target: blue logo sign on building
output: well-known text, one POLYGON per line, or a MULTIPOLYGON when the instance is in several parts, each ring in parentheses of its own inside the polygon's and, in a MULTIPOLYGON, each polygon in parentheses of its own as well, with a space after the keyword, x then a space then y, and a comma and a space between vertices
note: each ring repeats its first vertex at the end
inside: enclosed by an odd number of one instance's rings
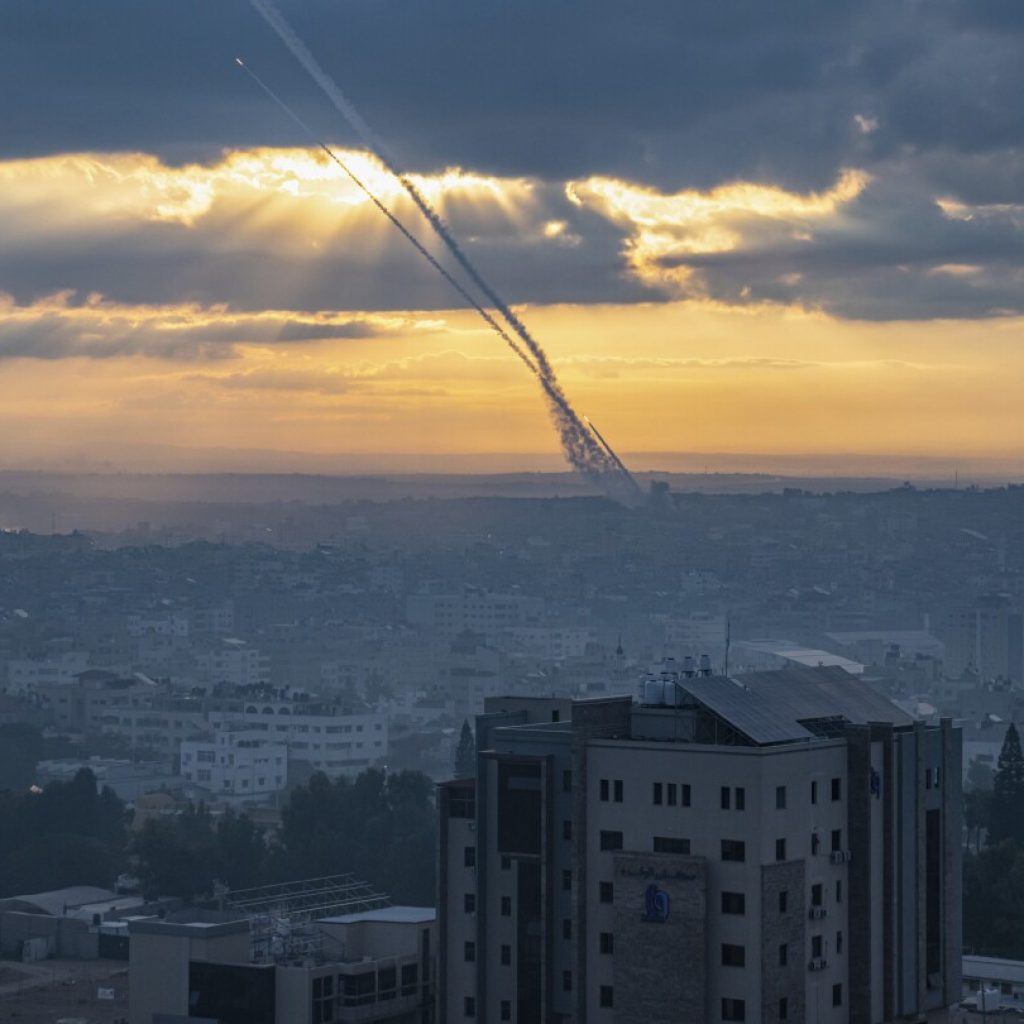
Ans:
POLYGON ((642 920, 646 922, 663 923, 668 919, 670 908, 670 902, 669 895, 653 882, 646 887, 645 894, 645 910, 642 920))

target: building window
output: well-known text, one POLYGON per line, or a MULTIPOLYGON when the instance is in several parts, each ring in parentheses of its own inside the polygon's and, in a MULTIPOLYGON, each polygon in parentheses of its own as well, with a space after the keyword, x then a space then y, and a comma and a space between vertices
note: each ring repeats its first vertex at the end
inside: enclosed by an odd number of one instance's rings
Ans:
POLYGON ((817 801, 817 781, 811 781, 811 803, 816 805, 817 801))
POLYGON ((511 1002, 507 1000, 502 1000, 500 1004, 500 1019, 503 1021, 511 1021, 511 1002))
POLYGON ((841 903, 843 896, 843 888, 841 879, 837 879, 835 883, 835 903, 841 903))
POLYGON ((468 868, 473 868, 476 864, 476 848, 472 846, 468 846, 464 848, 464 866, 468 868))
POLYGON ((469 893, 464 895, 464 913, 474 913, 476 908, 476 899, 475 894, 469 893))
POLYGON ((811 951, 812 958, 817 959, 823 957, 823 940, 821 935, 812 936, 811 951))
POLYGON ((729 787, 722 786, 720 790, 720 807, 724 810, 729 810, 731 805, 731 791, 729 787))
POLYGON ((601 1008, 614 1008, 614 991, 612 986, 603 986, 599 987, 599 1004, 601 1008))
POLYGON ((681 803, 683 807, 691 807, 691 788, 690 784, 681 784, 681 803))
POLYGON ((562 872, 562 887, 563 891, 571 891, 572 887, 572 872, 568 869, 564 869, 562 872))
POLYGON ((788 1000, 785 996, 779 999, 778 1008, 778 1017, 780 1021, 788 1020, 788 1000))
POLYGON ((781 890, 778 895, 778 912, 785 915, 788 911, 788 890, 781 890))
POLYGON ((818 883, 811 886, 811 904, 815 907, 819 907, 823 905, 823 888, 822 884, 818 883))
POLYGON ((741 915, 745 914, 745 894, 739 893, 722 891, 721 896, 721 910, 723 914, 732 914, 741 915))
POLYGON ((562 789, 564 793, 570 793, 572 790, 572 774, 571 770, 563 770, 562 775, 562 789))
POLYGON ((745 1004, 744 1000, 729 998, 722 998, 721 1003, 721 1013, 723 1021, 736 1022, 741 1022, 745 1021, 745 1004))
POLYGON ((511 946, 507 944, 502 944, 500 950, 500 963, 504 966, 509 966, 511 963, 511 946))
POLYGON ((841 983, 833 984, 832 991, 832 1004, 834 1007, 838 1007, 842 1006, 842 987, 841 983))
POLYGON ((786 860, 786 838, 780 838, 775 840, 775 857, 777 861, 782 861, 786 860))
POLYGON ((776 799, 776 808, 782 810, 786 808, 786 786, 777 786, 775 795, 776 799))
POLYGON ((563 820, 562 829, 563 839, 570 842, 572 838, 572 820, 563 820))
POLYGON ((655 836, 653 839, 653 852, 686 855, 690 855, 690 840, 685 838, 655 836))
POLYGON ((721 859, 724 861, 745 862, 745 844, 743 841, 724 839, 721 842, 721 859))
POLYGON ((623 849, 623 833, 619 831, 602 830, 600 833, 600 849, 603 851, 614 851, 623 849))
POLYGON ((562 936, 564 940, 572 940, 572 921, 568 918, 562 919, 562 936))
POLYGON ((621 803, 623 802, 623 780, 614 780, 614 802, 621 803))
POLYGON ((780 967, 784 967, 788 965, 788 944, 780 944, 778 947, 778 964, 780 967))
POLYGON ((836 935, 835 946, 837 955, 843 953, 843 934, 841 931, 837 931, 836 935))
POLYGON ((601 954, 610 955, 614 953, 614 937, 612 933, 608 932, 601 932, 599 938, 599 949, 601 954))
POLYGON ((608 779, 601 779, 599 785, 599 795, 601 801, 606 802, 609 800, 610 784, 608 779))
POLYGON ((511 896, 502 896, 500 902, 500 912, 502 916, 511 916, 511 896))
POLYGON ((668 806, 675 806, 677 803, 677 787, 675 783, 668 783, 666 786, 666 802, 668 806))
POLYGON ((662 783, 656 781, 653 785, 653 803, 660 806, 663 802, 663 790, 662 783))
POLYGON ((841 798, 841 778, 833 778, 831 781, 831 797, 832 801, 839 801, 841 798))
POLYGON ((726 944, 722 944, 721 949, 721 962, 723 966, 745 967, 745 947, 741 945, 726 944))
POLYGON ((831 850, 834 852, 838 852, 842 850, 842 829, 836 829, 831 831, 831 850))
POLYGON ((737 811, 741 811, 745 809, 745 790, 742 786, 735 789, 735 808, 737 811))
POLYGON ((599 883, 599 898, 600 902, 609 904, 614 902, 614 886, 612 882, 607 882, 603 881, 599 883))
POLYGON ((816 832, 811 834, 811 839, 810 846, 812 855, 817 855, 820 848, 820 838, 816 832))
POLYGON ((565 992, 572 992, 572 973, 568 970, 564 970, 562 973, 562 990, 565 992))
POLYGON ((464 958, 465 962, 475 962, 475 942, 471 941, 466 941, 464 944, 464 958))
POLYGON ((464 1016, 468 1018, 475 1018, 475 998, 467 995, 464 999, 464 1016))

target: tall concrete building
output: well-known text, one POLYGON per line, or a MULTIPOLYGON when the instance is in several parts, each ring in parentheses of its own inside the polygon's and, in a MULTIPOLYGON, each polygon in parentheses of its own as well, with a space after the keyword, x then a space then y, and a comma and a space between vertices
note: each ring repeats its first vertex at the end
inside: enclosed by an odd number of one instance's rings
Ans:
POLYGON ((635 1021, 857 1024, 938 1019, 960 996, 961 829, 960 736, 948 721, 926 728, 840 668, 794 668, 729 678, 673 671, 645 682, 640 702, 628 696, 593 700, 494 698, 477 721, 478 777, 440 787, 439 936, 439 1018, 447 1021, 590 1022, 635 1021))

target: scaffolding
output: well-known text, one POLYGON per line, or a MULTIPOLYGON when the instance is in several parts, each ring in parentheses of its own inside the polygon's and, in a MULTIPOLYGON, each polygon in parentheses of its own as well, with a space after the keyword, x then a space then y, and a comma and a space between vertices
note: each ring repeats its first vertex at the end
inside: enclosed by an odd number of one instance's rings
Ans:
MULTIPOLYGON (((315 921, 328 916, 368 911, 390 906, 390 899, 351 874, 342 874, 232 891, 224 897, 224 908, 250 920, 251 957, 253 962, 296 961, 323 962, 326 958, 323 931, 313 926, 315 921)), ((332 951, 331 959, 337 959, 340 951, 332 951)))

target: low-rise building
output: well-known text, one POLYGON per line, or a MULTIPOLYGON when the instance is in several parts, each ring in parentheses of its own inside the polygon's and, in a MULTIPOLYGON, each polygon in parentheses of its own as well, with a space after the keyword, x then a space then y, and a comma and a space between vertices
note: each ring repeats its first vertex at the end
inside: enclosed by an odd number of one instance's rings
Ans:
POLYGON ((240 731, 225 730, 217 732, 208 739, 184 741, 181 745, 181 776, 186 784, 206 790, 213 799, 230 803, 265 800, 286 789, 288 777, 288 748, 286 744, 267 739, 264 733, 252 730, 240 731))

